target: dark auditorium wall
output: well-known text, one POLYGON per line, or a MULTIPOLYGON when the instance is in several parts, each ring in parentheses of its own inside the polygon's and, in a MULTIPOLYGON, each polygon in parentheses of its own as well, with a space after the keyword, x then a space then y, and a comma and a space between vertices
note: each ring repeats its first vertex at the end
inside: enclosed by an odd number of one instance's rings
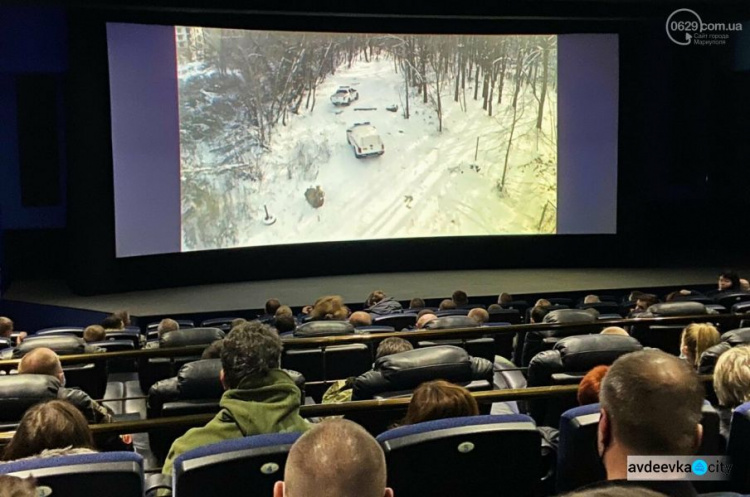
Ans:
MULTIPOLYGON (((209 282, 387 271, 521 267, 640 267, 674 265, 712 266, 748 265, 743 245, 746 237, 738 221, 750 205, 745 185, 750 184, 750 140, 745 139, 750 117, 750 26, 727 47, 678 47, 665 38, 664 21, 675 8, 673 2, 598 2, 511 1, 492 6, 482 4, 441 6, 414 4, 391 8, 383 4, 346 4, 355 13, 388 14, 388 18, 362 17, 333 19, 329 16, 264 15, 263 10, 307 11, 311 4, 255 2, 251 13, 243 3, 227 0, 212 3, 213 12, 179 9, 180 2, 161 0, 124 0, 132 9, 40 9, 52 25, 43 30, 26 30, 28 38, 43 46, 55 43, 54 49, 29 57, 46 70, 65 72, 70 83, 62 111, 68 168, 62 168, 67 195, 59 206, 43 212, 18 206, 9 209, 2 201, 0 222, 6 230, 6 257, 22 277, 35 272, 25 258, 10 254, 34 254, 41 256, 52 251, 46 245, 67 245, 75 250, 54 252, 56 272, 64 269, 73 288, 82 293, 196 284, 209 282), (109 130, 108 90, 104 20, 278 28, 431 31, 526 32, 620 32, 620 101, 617 235, 591 236, 451 238, 318 244, 303 248, 292 246, 142 257, 122 260, 114 259, 111 153, 109 130), (459 19, 413 18, 403 14, 475 15, 480 17, 459 19)), ((750 19, 747 7, 735 2, 695 2, 703 17, 734 22, 750 19)), ((1 197, 19 198, 18 186, 1 183, 1 197)), ((327 1, 314 4, 319 11, 339 8, 327 1)), ((2 86, 0 112, 7 111, 6 86, 2 86)), ((12 134, 12 126, 0 120, 0 133, 12 134)), ((1 66, 0 85, 7 84, 6 68, 1 66)), ((5 57, 13 61, 23 57, 15 51, 5 57)), ((0 168, 17 169, 12 160, 0 168)), ((33 17, 24 20, 28 28, 36 22, 33 17)), ((55 274, 52 268, 38 272, 55 274)))

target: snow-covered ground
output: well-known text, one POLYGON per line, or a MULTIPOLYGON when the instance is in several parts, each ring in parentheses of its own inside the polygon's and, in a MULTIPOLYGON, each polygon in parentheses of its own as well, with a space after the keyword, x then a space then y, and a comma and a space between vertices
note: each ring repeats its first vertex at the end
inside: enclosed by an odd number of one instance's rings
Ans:
POLYGON ((447 80, 442 93, 443 131, 438 132, 438 120, 433 102, 424 103, 414 88, 410 97, 410 119, 403 118, 404 96, 402 75, 394 71, 393 61, 382 57, 378 60, 356 60, 349 70, 344 65, 317 88, 315 110, 311 113, 302 107, 299 115, 289 114, 286 127, 279 123, 274 129, 269 151, 257 161, 262 172, 260 181, 244 181, 233 175, 230 180, 220 167, 183 176, 183 182, 199 179, 222 201, 215 206, 183 206, 183 226, 197 226, 190 218, 199 208, 212 208, 215 215, 232 220, 221 229, 233 231, 232 236, 188 241, 183 228, 183 250, 188 250, 349 240, 439 236, 554 233, 557 177, 556 116, 557 96, 551 84, 548 89, 543 134, 535 129, 538 104, 530 89, 523 86, 517 113, 521 116, 514 134, 504 192, 496 187, 502 176, 509 131, 513 118, 512 100, 513 80, 506 81, 502 104, 496 104, 493 118, 483 111, 481 97, 475 101, 467 80, 466 112, 453 99, 454 79, 447 80), (346 129, 354 123, 368 121, 377 128, 385 145, 385 155, 358 160, 346 140, 346 129), (328 99, 341 84, 357 88, 360 99, 347 107, 335 107, 328 99), (305 190, 319 185, 325 193, 325 203, 317 210, 306 201, 305 190), (264 205, 277 221, 266 226, 264 205), (306 173, 297 165, 302 161, 312 162, 312 170, 306 173), (398 104, 398 112, 388 112, 386 106, 398 104), (537 158, 547 167, 535 167, 537 158), (478 157, 473 159, 479 136, 478 157))

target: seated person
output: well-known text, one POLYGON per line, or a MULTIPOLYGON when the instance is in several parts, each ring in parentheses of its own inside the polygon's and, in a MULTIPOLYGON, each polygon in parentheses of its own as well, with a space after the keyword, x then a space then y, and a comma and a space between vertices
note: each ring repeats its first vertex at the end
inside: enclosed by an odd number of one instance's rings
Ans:
POLYGON ((451 301, 453 301, 457 308, 468 306, 469 302, 468 296, 466 292, 462 290, 456 290, 452 295, 451 301))
POLYGON ((206 426, 190 429, 186 434, 174 441, 162 469, 163 474, 171 474, 174 459, 186 451, 220 441, 260 434, 306 431, 310 426, 299 414, 301 392, 291 377, 279 367, 283 343, 274 329, 257 321, 251 321, 234 329, 225 337, 221 358, 222 368, 219 379, 225 390, 220 402, 221 410, 206 426))
POLYGON ((457 308, 457 307, 454 301, 450 299, 445 299, 440 302, 439 306, 439 310, 441 311, 446 310, 452 310, 457 308))
POLYGON ((369 326, 372 325, 372 316, 368 312, 360 311, 355 311, 349 318, 349 322, 355 327, 369 326))
POLYGON ((642 293, 638 292, 636 299, 636 304, 631 312, 628 317, 631 318, 639 315, 647 311, 649 307, 659 302, 658 297, 652 294, 642 293))
POLYGON ((468 390, 460 386, 441 380, 436 380, 423 383, 414 391, 405 417, 400 425, 409 425, 428 421, 448 418, 479 415, 479 410, 477 402, 468 390))
POLYGON ((535 302, 534 307, 551 307, 552 305, 550 301, 546 299, 542 298, 540 299, 539 299, 535 302))
POLYGON ((100 342, 106 340, 106 333, 103 327, 99 325, 90 325, 84 329, 83 336, 84 341, 88 343, 96 342, 100 342))
POLYGON ((728 440, 732 415, 735 408, 744 403, 750 401, 750 346, 738 346, 728 350, 719 356, 713 374, 713 385, 720 405, 716 407, 720 417, 720 431, 725 441, 728 440))
POLYGON ((274 318, 278 309, 282 306, 279 300, 275 298, 272 298, 267 300, 264 306, 264 310, 265 314, 259 317, 258 319, 263 322, 268 322, 274 318))
POLYGON ((293 316, 293 313, 292 308, 286 305, 281 305, 276 311, 274 315, 275 319, 283 315, 292 316, 293 316))
POLYGON ((223 348, 224 340, 215 340, 204 350, 201 356, 201 359, 220 359, 223 348))
POLYGON ((740 290, 743 292, 750 292, 750 281, 744 278, 740 278, 739 280, 740 290))
POLYGON ((697 370, 699 363, 700 357, 704 351, 720 342, 720 335, 717 329, 713 325, 706 323, 693 323, 684 328, 681 338, 681 354, 691 367, 697 370))
POLYGON ((706 293, 707 296, 714 298, 719 298, 727 294, 741 292, 742 290, 739 275, 733 271, 724 271, 719 275, 717 289, 706 293))
POLYGON ((395 313, 399 313, 403 310, 401 304, 393 298, 389 297, 381 290, 377 290, 370 294, 364 304, 364 310, 372 314, 381 315, 386 315, 395 313))
POLYGON ((286 334, 293 333, 297 326, 297 322, 292 315, 281 314, 274 318, 274 326, 280 334, 286 334))
POLYGON ((349 314, 349 310, 343 303, 342 297, 337 295, 330 296, 325 296, 318 299, 310 312, 309 317, 310 320, 346 320, 349 314))
POLYGON ((423 299, 421 298, 412 298, 409 305, 409 309, 421 309, 425 307, 425 303, 423 299))
POLYGON ((629 336, 629 333, 624 329, 620 327, 615 326, 611 326, 604 329, 599 333, 602 334, 607 335, 609 334, 614 335, 629 336))
POLYGON ((489 314, 487 310, 480 308, 474 308, 469 311, 468 316, 476 321, 480 325, 487 323, 489 320, 489 314))
POLYGON ((600 299, 597 295, 591 294, 584 297, 583 304, 601 303, 600 299))
MULTIPOLYGON (((9 317, 0 316, 0 338, 5 338, 11 340, 14 329, 14 323, 9 317)), ((11 343, 11 345, 17 345, 27 336, 27 332, 19 332, 17 339, 15 344, 11 343)))
POLYGON ((609 366, 601 365, 593 368, 584 376, 578 386, 577 399, 579 405, 584 405, 599 403, 599 396, 601 385, 601 381, 609 370, 609 366))
POLYGON ((117 311, 110 316, 114 318, 119 318, 122 323, 123 328, 131 326, 131 321, 129 313, 127 310, 119 310, 121 311, 117 311))
POLYGON ((28 409, 22 418, 11 440, 3 452, 3 461, 11 461, 33 457, 38 457, 42 458, 95 452, 92 433, 84 417, 76 407, 64 400, 53 400, 40 403, 28 409))
POLYGON ((126 328, 121 318, 113 315, 111 315, 104 319, 101 324, 105 331, 122 331, 126 328))
POLYGON ((47 348, 41 347, 33 350, 26 354, 21 360, 18 367, 18 374, 39 374, 51 376, 58 378, 60 386, 57 393, 58 398, 69 402, 79 409, 90 423, 110 422, 113 414, 104 406, 96 402, 85 392, 78 389, 65 387, 66 379, 59 358, 55 352, 47 348))
POLYGON ((181 329, 180 328, 179 323, 174 320, 169 318, 165 318, 160 321, 157 327, 157 332, 158 340, 154 341, 150 341, 146 344, 144 348, 159 348, 159 340, 167 333, 181 329))
POLYGON ((427 312, 418 317, 416 324, 416 329, 420 330, 425 328, 428 323, 438 318, 433 312, 427 312))
POLYGON ((510 294, 506 292, 502 292, 498 297, 497 304, 501 306, 506 305, 512 302, 513 302, 513 298, 510 294))
POLYGON ((536 324, 544 322, 544 318, 550 311, 549 306, 543 306, 535 305, 530 312, 530 321, 532 324, 536 324))
POLYGON ((46 497, 52 494, 50 487, 38 486, 36 479, 32 476, 25 478, 20 478, 15 476, 5 475, 0 475, 0 497, 46 497))

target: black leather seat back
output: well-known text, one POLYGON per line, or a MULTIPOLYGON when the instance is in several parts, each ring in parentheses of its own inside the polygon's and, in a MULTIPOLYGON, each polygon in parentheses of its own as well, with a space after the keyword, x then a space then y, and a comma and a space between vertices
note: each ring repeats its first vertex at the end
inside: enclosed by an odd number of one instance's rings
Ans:
POLYGON ((647 315, 655 317, 680 316, 700 315, 707 314, 707 309, 704 303, 692 301, 672 301, 674 302, 658 303, 650 306, 644 316, 647 315))
POLYGON ((82 338, 70 335, 56 335, 48 335, 28 337, 19 345, 13 350, 13 358, 21 358, 36 348, 49 348, 59 355, 66 355, 83 354, 86 350, 86 344, 82 338))
POLYGON ((306 338, 328 336, 337 336, 354 334, 354 328, 348 321, 326 320, 312 321, 297 326, 292 335, 297 338, 306 338))
POLYGON ((652 325, 648 327, 636 326, 631 331, 632 336, 640 341, 644 347, 656 348, 673 355, 680 356, 681 336, 685 325, 652 325))
POLYGON ((466 315, 448 315, 440 317, 429 322, 424 327, 424 329, 433 330, 453 329, 464 328, 473 328, 479 326, 478 322, 466 315))
POLYGON ((370 369, 372 359, 371 352, 368 346, 364 344, 348 344, 321 348, 288 349, 284 351, 282 357, 282 367, 300 372, 308 381, 327 381, 347 378, 359 375, 370 369))
POLYGON ((57 393, 60 387, 59 381, 54 377, 46 375, 23 374, 19 375, 0 375, 0 423, 14 423, 19 421, 28 408, 40 402, 57 398, 57 393))
MULTIPOLYGON (((451 345, 464 348, 471 357, 482 357, 494 363, 496 344, 494 338, 475 338, 477 339, 459 340, 449 340, 427 341, 421 341, 417 343, 419 348, 443 345, 451 345)), ((507 336, 511 336, 509 333, 507 336)))
POLYGON ((182 329, 169 332, 163 334, 159 341, 159 348, 173 348, 197 345, 209 345, 213 342, 225 338, 225 332, 218 328, 198 328, 182 329))
POLYGON ((373 325, 379 325, 392 326, 397 330, 401 330, 406 328, 415 327, 417 319, 416 316, 417 313, 405 313, 401 314, 393 314, 373 317, 373 325))
MULTIPOLYGON (((544 338, 555 337, 559 338, 590 333, 598 331, 593 329, 571 327, 563 330, 559 329, 539 330, 527 332, 523 338, 522 366, 527 366, 533 357, 538 353, 545 349, 543 342, 544 338)), ((548 313, 544 318, 543 323, 556 324, 569 324, 580 323, 584 324, 596 322, 598 314, 595 310, 567 309, 556 309, 548 313)))
POLYGON ((502 309, 494 310, 488 312, 489 316, 488 324, 494 323, 505 322, 512 324, 522 324, 522 314, 519 310, 515 309, 506 309, 502 309))

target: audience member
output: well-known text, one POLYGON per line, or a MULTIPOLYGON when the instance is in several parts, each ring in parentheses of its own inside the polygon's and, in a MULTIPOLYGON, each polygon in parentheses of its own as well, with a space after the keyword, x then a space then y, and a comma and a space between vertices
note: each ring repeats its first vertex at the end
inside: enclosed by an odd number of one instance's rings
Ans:
POLYGON ((730 349, 719 356, 713 374, 713 383, 719 405, 716 410, 719 412, 721 424, 720 428, 723 439, 728 440, 732 414, 735 408, 744 403, 750 401, 750 346, 739 346, 730 349))
POLYGON ((489 314, 487 310, 480 308, 474 308, 469 311, 468 316, 476 321, 480 325, 487 323, 489 320, 489 314))
POLYGON ((202 354, 201 359, 220 359, 223 348, 224 342, 223 340, 215 340, 204 350, 202 354))
POLYGON ((451 299, 457 307, 463 307, 468 305, 469 301, 468 296, 466 292, 461 290, 456 290, 452 295, 451 299))
POLYGON ((401 304, 393 298, 389 297, 381 290, 378 290, 371 293, 365 302, 364 310, 370 313, 381 315, 384 315, 401 312, 403 310, 401 304))
POLYGON ((174 320, 169 318, 165 318, 160 321, 157 328, 158 337, 161 339, 163 335, 169 332, 179 330, 180 327, 178 322, 174 320))
POLYGON ((278 317, 283 315, 290 316, 294 316, 293 312, 290 306, 285 305, 281 305, 276 311, 274 315, 274 316, 278 318, 278 317))
POLYGON ((106 333, 103 327, 99 325, 90 325, 84 329, 83 336, 84 341, 88 343, 96 342, 100 342, 106 340, 106 333))
MULTIPOLYGON (((0 316, 0 338, 6 338, 10 340, 14 331, 14 322, 10 318, 6 317, 0 316)), ((17 345, 27 336, 27 332, 19 332, 18 337, 15 344, 11 345, 17 345)))
POLYGON ((545 317, 550 311, 549 306, 534 306, 530 312, 530 317, 531 323, 542 323, 545 317))
POLYGON ((428 313, 423 314, 419 317, 418 318, 416 324, 416 329, 423 329, 427 323, 436 319, 437 319, 437 317, 434 313, 430 312, 426 312, 428 313))
POLYGON ((292 332, 296 329, 297 323, 294 317, 290 315, 283 314, 278 316, 274 320, 274 326, 280 334, 292 332))
POLYGON ((681 289, 672 292, 665 296, 665 302, 671 302, 676 301, 683 300, 687 297, 693 294, 693 292, 689 290, 685 289, 681 289))
POLYGON ((416 298, 412 298, 409 305, 409 309, 421 309, 425 307, 425 302, 422 298, 418 298, 414 297, 416 298))
POLYGON ((503 307, 499 304, 490 304, 487 309, 489 313, 499 312, 499 311, 503 310, 503 307))
POLYGON ((310 313, 310 320, 346 320, 349 313, 348 307, 344 306, 342 297, 337 295, 332 296, 325 296, 318 299, 310 313))
POLYGON ((538 299, 534 305, 534 307, 551 307, 552 305, 550 301, 546 299, 542 298, 538 299))
POLYGON ((129 312, 126 310, 115 311, 110 317, 119 318, 122 323, 123 328, 126 327, 131 326, 131 321, 129 312))
POLYGON ((121 318, 113 315, 107 317, 102 321, 101 326, 107 331, 122 331, 126 328, 121 318))
POLYGON ((731 293, 740 292, 742 291, 739 275, 733 271, 724 271, 719 275, 717 289, 706 293, 707 296, 715 298, 731 293))
POLYGON ((351 421, 340 419, 322 421, 299 438, 291 448, 286 464, 283 482, 277 482, 272 497, 393 497, 393 491, 386 487, 386 466, 384 454, 379 444, 365 429, 351 421))
POLYGON ((601 365, 593 368, 583 377, 578 387, 577 398, 579 405, 585 405, 597 403, 599 402, 599 396, 602 380, 609 369, 609 366, 601 365))
POLYGON ((367 312, 361 311, 353 312, 349 318, 349 322, 355 327, 369 326, 372 325, 372 316, 367 312))
POLYGON ((274 316, 276 312, 279 308, 281 304, 279 300, 275 298, 270 298, 272 299, 267 300, 264 306, 264 309, 267 316, 274 316))
POLYGON ((498 297, 497 303, 502 306, 502 305, 506 305, 512 302, 513 298, 510 294, 506 292, 502 292, 498 297))
POLYGON ((697 495, 689 481, 658 481, 638 482, 627 479, 627 457, 631 455, 691 455, 695 453, 702 439, 701 413, 704 391, 696 373, 683 361, 674 356, 660 351, 646 350, 627 354, 617 359, 610 368, 602 382, 600 394, 601 411, 598 432, 598 451, 610 481, 593 485, 588 488, 639 485, 671 495, 697 495))
POLYGON ((658 299, 656 295, 644 293, 640 293, 636 299, 636 305, 630 315, 634 315, 642 313, 646 311, 652 305, 658 303, 658 299))
POLYGON ((162 469, 164 474, 171 474, 173 462, 178 455, 195 448, 225 440, 260 434, 282 432, 305 431, 310 425, 299 415, 300 401, 300 392, 291 377, 279 368, 282 342, 274 329, 257 321, 242 324, 230 332, 225 339, 221 356, 222 367, 220 380, 225 390, 220 402, 221 410, 206 426, 192 429, 173 443, 162 469))
POLYGON ((38 487, 34 477, 23 478, 7 475, 0 475, 0 497, 46 497, 52 494, 50 487, 38 487))
POLYGON ((739 281, 739 286, 741 291, 744 292, 750 292, 750 281, 744 278, 740 278, 739 281))
POLYGON ((434 310, 426 308, 424 308, 417 313, 417 319, 418 319, 424 315, 429 314, 434 314, 435 312, 434 310))
POLYGON ((50 457, 64 455, 94 452, 94 446, 93 437, 86 420, 78 409, 67 401, 59 400, 53 400, 40 403, 28 409, 22 418, 11 440, 3 452, 3 461, 9 461, 32 457, 50 457))
POLYGON ((39 347, 26 354, 19 363, 18 374, 39 374, 52 376, 58 379, 60 385, 57 392, 58 398, 69 402, 81 411, 87 420, 92 423, 110 422, 112 418, 111 412, 104 406, 96 402, 84 391, 73 388, 66 388, 66 379, 59 358, 55 352, 48 348, 39 347))
POLYGON ((440 302, 439 307, 439 311, 457 309, 456 305, 454 301, 450 299, 445 299, 440 302))
POLYGON ((585 297, 583 303, 584 304, 601 303, 600 299, 597 295, 591 294, 586 296, 585 297))
POLYGON ((600 332, 600 334, 609 335, 614 335, 629 336, 629 334, 624 328, 615 326, 611 326, 604 329, 600 332))
POLYGON ((701 356, 704 351, 720 342, 720 335, 717 329, 712 325, 708 323, 693 323, 684 328, 681 338, 681 354, 691 366, 697 369, 701 356))
POLYGON ((247 320, 243 318, 236 318, 231 321, 230 326, 230 330, 238 326, 247 322, 247 320))
POLYGON ((402 338, 396 337, 391 337, 382 341, 379 345, 376 351, 376 360, 386 356, 403 352, 413 350, 413 345, 408 341, 402 338))
POLYGON ((667 497, 664 493, 654 491, 635 484, 624 487, 613 486, 609 487, 594 488, 567 493, 558 497, 667 497))
POLYGON ((468 416, 474 416, 479 414, 478 404, 469 391, 463 387, 441 380, 424 382, 414 392, 408 408, 407 413, 401 424, 407 425, 440 419, 468 416))

